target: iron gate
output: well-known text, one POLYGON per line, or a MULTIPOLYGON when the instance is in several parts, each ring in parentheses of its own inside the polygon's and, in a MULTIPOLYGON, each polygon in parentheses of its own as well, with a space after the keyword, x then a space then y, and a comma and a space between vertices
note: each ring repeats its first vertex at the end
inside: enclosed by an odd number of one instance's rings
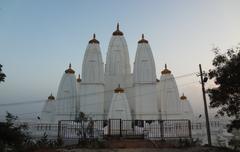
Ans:
POLYGON ((125 138, 132 137, 138 137, 149 139, 155 139, 178 138, 191 138, 191 124, 189 120, 130 120, 112 119, 107 120, 95 120, 79 121, 65 120, 59 121, 58 128, 58 136, 64 139, 90 139, 103 138, 106 136, 112 136, 127 137, 125 138))

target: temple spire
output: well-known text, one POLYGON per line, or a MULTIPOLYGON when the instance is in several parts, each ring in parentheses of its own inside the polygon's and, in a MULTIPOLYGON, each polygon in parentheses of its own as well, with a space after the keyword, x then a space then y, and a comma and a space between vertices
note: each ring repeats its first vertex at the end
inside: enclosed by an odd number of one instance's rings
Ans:
POLYGON ((119 21, 117 24, 117 31, 119 31, 119 21))
POLYGON ((77 82, 81 82, 81 78, 79 73, 78 75, 77 82))

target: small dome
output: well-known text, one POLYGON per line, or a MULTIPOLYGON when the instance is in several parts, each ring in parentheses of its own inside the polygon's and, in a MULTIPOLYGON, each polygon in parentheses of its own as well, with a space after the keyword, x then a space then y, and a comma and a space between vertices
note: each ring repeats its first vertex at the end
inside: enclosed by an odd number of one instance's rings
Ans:
POLYGON ((81 82, 80 74, 79 73, 77 80, 77 82, 81 82))
POLYGON ((114 31, 112 35, 117 36, 123 36, 123 31, 122 33, 119 29, 119 23, 117 23, 117 29, 118 30, 114 31))
POLYGON ((187 98, 184 94, 179 98, 182 100, 187 100, 187 98))
POLYGON ((171 74, 171 71, 167 69, 167 64, 165 64, 165 69, 160 73, 163 74, 171 74))
POLYGON ((48 100, 55 100, 55 98, 52 94, 51 92, 51 94, 48 98, 48 100))
POLYGON ((137 42, 140 43, 147 43, 149 42, 145 39, 144 38, 144 34, 142 34, 142 39, 137 42))
POLYGON ((99 42, 96 38, 95 32, 93 35, 93 40, 92 38, 89 42, 89 44, 93 44, 94 43, 99 44, 99 42))
POLYGON ((70 74, 74 74, 76 72, 71 68, 71 64, 70 62, 69 67, 66 71, 65 69, 65 73, 70 74))
POLYGON ((114 92, 117 93, 124 93, 124 89, 120 87, 120 83, 118 86, 119 87, 115 89, 114 92))

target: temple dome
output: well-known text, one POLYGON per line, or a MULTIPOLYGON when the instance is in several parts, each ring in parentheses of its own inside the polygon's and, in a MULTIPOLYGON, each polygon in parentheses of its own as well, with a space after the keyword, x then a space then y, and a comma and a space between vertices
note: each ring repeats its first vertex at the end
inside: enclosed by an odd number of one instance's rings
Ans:
MULTIPOLYGON (((112 36, 108 46, 107 58, 106 59, 105 73, 106 75, 110 75, 114 76, 119 75, 126 75, 131 74, 130 62, 128 48, 127 43, 124 37, 125 36, 117 36, 115 35, 119 32, 114 33, 116 34, 112 36)), ((117 30, 118 32, 119 30, 119 24, 117 30)), ((120 35, 119 33, 118 35, 120 35)))
POLYGON ((174 77, 170 70, 168 70, 166 64, 165 67, 165 71, 164 69, 160 78, 160 82, 158 83, 157 88, 159 98, 158 105, 159 111, 161 111, 162 117, 162 119, 178 119, 181 117, 180 114, 181 113, 180 106, 180 101, 178 88, 174 77))
POLYGON ((156 83, 156 73, 155 64, 151 48, 147 40, 144 39, 144 35, 142 35, 142 39, 139 41, 138 42, 137 50, 136 52, 134 65, 133 78, 134 83, 156 83))
POLYGON ((186 119, 190 119, 190 120, 194 118, 193 110, 191 105, 189 101, 185 95, 183 94, 180 98, 180 106, 181 110, 182 118, 186 119))
POLYGON ((76 110, 75 110, 77 98, 76 76, 71 68, 71 63, 69 66, 69 69, 65 71, 60 82, 58 89, 56 100, 56 121, 61 120, 71 120, 75 118, 75 114, 76 110))
POLYGON ((82 67, 82 83, 92 83, 90 84, 97 83, 103 83, 104 79, 104 67, 103 63, 102 56, 98 40, 96 40, 96 37, 94 33, 93 38, 93 39, 89 41, 89 43, 87 46, 84 56, 82 67))
POLYGON ((55 118, 55 113, 56 105, 55 98, 51 93, 50 95, 46 101, 45 101, 41 114, 41 120, 44 122, 53 122, 55 118))
MULTIPOLYGON (((129 120, 133 119, 131 117, 131 114, 129 104, 125 93, 124 92, 118 93, 120 92, 116 91, 115 92, 113 95, 109 111, 108 115, 108 119, 116 119, 129 120)), ((123 89, 119 87, 117 89, 121 91, 123 91, 123 89)))

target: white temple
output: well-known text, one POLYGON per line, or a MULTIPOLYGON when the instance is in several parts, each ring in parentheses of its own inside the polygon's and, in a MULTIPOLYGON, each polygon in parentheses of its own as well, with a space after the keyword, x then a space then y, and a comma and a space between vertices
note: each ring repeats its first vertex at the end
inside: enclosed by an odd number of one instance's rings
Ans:
POLYGON ((123 32, 121 32, 117 24, 117 29, 113 33, 109 44, 105 66, 103 61, 100 47, 100 43, 96 38, 95 34, 88 44, 85 53, 82 65, 82 80, 79 74, 77 79, 75 73, 70 64, 70 66, 64 73, 60 82, 56 99, 55 101, 53 95, 45 102, 41 120, 48 122, 56 122, 60 120, 74 120, 81 111, 93 119, 99 120, 111 118, 142 120, 175 119, 190 119, 193 113, 190 103, 187 99, 180 99, 176 82, 174 77, 165 65, 165 69, 161 73, 160 81, 157 77, 154 58, 149 42, 144 38, 144 34, 138 42, 134 64, 133 73, 131 71, 128 47, 123 32), (119 84, 121 87, 115 89, 119 84))

